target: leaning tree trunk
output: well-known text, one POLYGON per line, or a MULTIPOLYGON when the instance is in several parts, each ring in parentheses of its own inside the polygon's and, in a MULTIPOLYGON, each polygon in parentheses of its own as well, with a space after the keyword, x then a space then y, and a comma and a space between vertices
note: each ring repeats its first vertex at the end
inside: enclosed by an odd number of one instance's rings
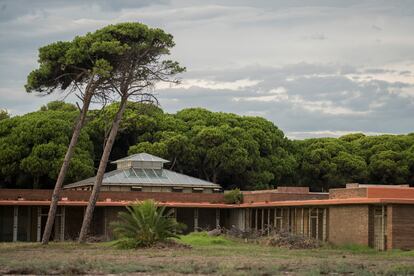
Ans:
POLYGON ((82 107, 81 112, 79 116, 68 148, 56 182, 52 196, 51 200, 51 204, 49 209, 47 221, 45 227, 44 233, 42 237, 42 244, 46 244, 49 242, 52 230, 56 215, 57 208, 59 197, 66 174, 70 164, 71 159, 75 151, 75 148, 79 138, 81 130, 85 122, 90 103, 93 95, 94 89, 93 85, 89 85, 86 89, 82 107))
POLYGON ((98 198, 104 175, 109 158, 122 118, 126 107, 127 101, 127 96, 123 96, 121 100, 120 105, 115 117, 107 140, 105 146, 100 162, 97 174, 85 213, 83 221, 81 230, 78 241, 80 243, 85 243, 86 239, 88 233, 92 218, 94 209, 98 198))

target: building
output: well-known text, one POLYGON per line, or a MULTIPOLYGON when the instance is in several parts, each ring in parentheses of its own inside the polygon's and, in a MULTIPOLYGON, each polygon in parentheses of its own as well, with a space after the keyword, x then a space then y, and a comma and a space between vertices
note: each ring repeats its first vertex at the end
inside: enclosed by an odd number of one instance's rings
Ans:
MULTIPOLYGON (((189 176, 172 171, 164 168, 164 164, 170 161, 145 153, 139 153, 114 161, 117 166, 116 170, 106 173, 103 179, 101 191, 132 191, 155 192, 205 193, 221 192, 221 186, 213 183, 189 176)), ((92 177, 87 179, 64 186, 64 189, 81 190, 91 190, 96 177, 92 177)))
MULTIPOLYGON (((134 165, 127 162, 141 162, 122 158, 114 175, 122 174, 127 179, 134 179, 134 183, 123 182, 123 177, 114 182, 112 172, 107 175, 107 189, 100 194, 94 214, 90 235, 110 239, 112 235, 109 223, 117 219, 117 213, 135 201, 151 198, 168 208, 174 209, 174 215, 178 221, 187 224, 188 232, 221 227, 229 228, 236 227, 242 230, 256 230, 265 232, 272 228, 311 237, 338 245, 351 244, 366 245, 380 250, 393 249, 414 249, 414 189, 407 186, 389 186, 352 184, 342 189, 332 189, 327 193, 313 193, 306 187, 279 187, 275 190, 243 192, 245 201, 241 204, 225 204, 223 193, 206 192, 206 185, 201 192, 194 192, 196 182, 193 178, 186 184, 182 181, 165 184, 168 189, 159 191, 160 183, 144 182, 138 177, 128 175, 126 171, 141 169, 150 169, 161 170, 160 164, 134 165), (173 188, 181 184, 183 192, 173 192, 173 188), (140 192, 131 188, 138 183, 142 188, 140 192), (189 192, 184 192, 188 184, 190 188, 189 192), (152 185, 158 189, 153 190, 152 185)), ((42 190, 0 189, 0 241, 40 241, 46 221, 52 190, 42 190)), ((86 189, 92 180, 87 180, 68 185, 62 193, 53 232, 53 240, 66 240, 77 239, 90 192, 86 189)), ((166 162, 157 159, 153 162, 166 162)))

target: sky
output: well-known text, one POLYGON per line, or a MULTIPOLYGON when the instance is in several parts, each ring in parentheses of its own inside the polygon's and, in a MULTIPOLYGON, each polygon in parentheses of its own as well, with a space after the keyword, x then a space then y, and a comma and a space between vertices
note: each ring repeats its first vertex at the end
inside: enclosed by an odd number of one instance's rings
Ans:
MULTIPOLYGON (((58 0, 10 1, 0 0, 0 108, 6 109, 13 115, 20 115, 37 110, 44 104, 53 100, 63 100, 64 92, 46 96, 26 93, 24 89, 27 74, 37 67, 38 48, 58 40, 69 40, 107 25, 122 22, 138 22, 163 29, 174 36, 176 44, 170 57, 187 67, 187 72, 181 75, 182 82, 179 86, 159 85, 155 92, 163 109, 167 112, 173 113, 184 108, 201 107, 215 111, 230 112, 242 115, 261 116, 271 121, 293 139, 330 136, 336 137, 352 132, 361 132, 371 135, 386 133, 400 134, 414 132, 414 1, 313 0, 267 1, 208 1, 129 0, 123 1, 107 0, 85 1, 78 0, 62 1, 58 0)), ((68 97, 66 101, 75 102, 76 97, 68 97)))

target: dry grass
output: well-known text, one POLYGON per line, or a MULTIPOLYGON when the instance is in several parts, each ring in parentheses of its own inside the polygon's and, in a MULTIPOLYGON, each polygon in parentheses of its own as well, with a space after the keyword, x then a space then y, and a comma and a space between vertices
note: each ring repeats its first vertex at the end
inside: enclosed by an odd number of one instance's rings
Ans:
POLYGON ((209 237, 203 234, 195 234, 183 237, 183 242, 191 244, 192 248, 175 248, 169 249, 159 248, 132 250, 121 250, 110 247, 108 243, 101 243, 81 245, 73 243, 52 243, 45 247, 38 244, 28 243, 6 243, 0 244, 0 274, 121 274, 133 273, 139 275, 245 275, 355 275, 414 275, 414 252, 406 251, 378 252, 362 247, 333 248, 328 247, 306 250, 292 250, 276 248, 254 244, 247 244, 242 241, 232 240, 221 237, 209 237))

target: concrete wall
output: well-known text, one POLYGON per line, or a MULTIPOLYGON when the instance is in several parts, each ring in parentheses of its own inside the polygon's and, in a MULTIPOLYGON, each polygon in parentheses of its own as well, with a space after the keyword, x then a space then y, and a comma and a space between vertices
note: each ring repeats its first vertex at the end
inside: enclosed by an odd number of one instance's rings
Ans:
POLYGON ((336 245, 355 244, 370 246, 370 236, 369 232, 370 228, 370 213, 368 205, 353 205, 351 206, 331 206, 328 213, 329 219, 328 218, 329 232, 328 241, 336 245))
POLYGON ((228 212, 228 220, 224 226, 225 227, 230 230, 233 226, 241 230, 246 230, 245 214, 246 210, 247 209, 229 209, 228 212))
POLYGON ((410 205, 390 205, 387 209, 387 232, 387 249, 414 249, 414 206, 410 205))

